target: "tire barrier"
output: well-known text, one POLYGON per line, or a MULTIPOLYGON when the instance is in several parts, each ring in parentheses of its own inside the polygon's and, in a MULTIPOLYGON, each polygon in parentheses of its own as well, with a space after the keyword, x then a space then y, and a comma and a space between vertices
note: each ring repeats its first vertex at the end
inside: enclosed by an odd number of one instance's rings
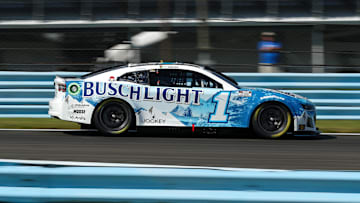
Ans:
MULTIPOLYGON (((360 74, 324 73, 323 74, 317 73, 225 73, 232 77, 237 81, 240 86, 259 87, 264 87, 282 90, 299 94, 308 98, 317 105, 317 119, 349 119, 353 120, 360 119, 360 74)), ((48 118, 48 102, 54 95, 53 81, 56 75, 64 77, 77 77, 87 73, 85 72, 18 72, 2 71, 0 74, 0 117, 7 118, 15 117, 36 118, 48 118)))

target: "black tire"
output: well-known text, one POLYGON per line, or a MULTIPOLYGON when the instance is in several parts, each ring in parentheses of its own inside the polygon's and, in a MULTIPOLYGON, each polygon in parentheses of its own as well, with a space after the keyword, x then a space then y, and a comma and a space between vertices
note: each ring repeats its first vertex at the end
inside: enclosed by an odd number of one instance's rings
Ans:
POLYGON ((131 125, 133 118, 133 114, 131 108, 128 104, 123 101, 114 99, 109 99, 100 104, 95 111, 94 116, 94 123, 96 127, 102 134, 109 135, 116 135, 125 134, 131 125))
POLYGON ((281 104, 275 103, 266 103, 259 106, 255 111, 252 117, 251 123, 253 130, 257 136, 264 138, 277 138, 284 137, 290 128, 292 124, 291 113, 286 107, 281 104))

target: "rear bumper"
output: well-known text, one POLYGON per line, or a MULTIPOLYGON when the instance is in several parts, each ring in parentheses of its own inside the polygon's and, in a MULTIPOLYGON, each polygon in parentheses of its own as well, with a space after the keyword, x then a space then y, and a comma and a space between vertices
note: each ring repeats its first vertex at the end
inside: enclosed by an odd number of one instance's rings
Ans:
POLYGON ((78 123, 90 124, 91 122, 92 113, 94 109, 90 104, 86 104, 80 103, 77 101, 68 97, 69 98, 61 99, 55 98, 49 101, 49 109, 48 114, 52 117, 57 118, 63 120, 70 121, 78 123))
POLYGON ((63 119, 62 112, 62 104, 57 100, 53 99, 49 101, 49 109, 48 114, 52 117, 58 118, 59 119, 63 119))

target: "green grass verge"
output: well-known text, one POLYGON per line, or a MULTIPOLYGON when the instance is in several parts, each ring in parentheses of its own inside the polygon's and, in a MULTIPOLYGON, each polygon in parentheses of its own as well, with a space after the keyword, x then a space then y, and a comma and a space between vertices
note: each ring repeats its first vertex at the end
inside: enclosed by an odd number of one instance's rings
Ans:
POLYGON ((317 120, 317 126, 322 132, 335 133, 340 133, 344 132, 353 133, 360 133, 360 120, 317 120))
POLYGON ((0 118, 0 128, 21 129, 79 129, 80 125, 76 123, 61 120, 52 118, 0 118))
MULTIPOLYGON (((51 118, 0 118, 0 128, 23 129, 44 129, 48 128, 53 129, 79 129, 81 125, 71 122, 69 122, 51 118)), ((323 132, 360 132, 360 120, 317 120, 317 127, 323 132)))

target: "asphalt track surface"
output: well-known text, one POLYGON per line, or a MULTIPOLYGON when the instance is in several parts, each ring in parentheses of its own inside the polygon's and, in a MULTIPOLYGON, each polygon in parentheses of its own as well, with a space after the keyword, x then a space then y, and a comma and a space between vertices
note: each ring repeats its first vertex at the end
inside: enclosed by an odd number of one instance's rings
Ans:
POLYGON ((218 135, 193 135, 185 133, 180 134, 168 133, 154 135, 149 133, 131 134, 124 137, 114 137, 102 136, 95 132, 38 132, 0 131, 0 158, 7 159, 47 160, 66 161, 108 162, 121 163, 151 164, 172 165, 203 166, 249 168, 284 169, 310 169, 333 170, 360 170, 360 136, 321 136, 314 138, 297 138, 274 140, 257 139, 247 135, 225 133, 218 135))

